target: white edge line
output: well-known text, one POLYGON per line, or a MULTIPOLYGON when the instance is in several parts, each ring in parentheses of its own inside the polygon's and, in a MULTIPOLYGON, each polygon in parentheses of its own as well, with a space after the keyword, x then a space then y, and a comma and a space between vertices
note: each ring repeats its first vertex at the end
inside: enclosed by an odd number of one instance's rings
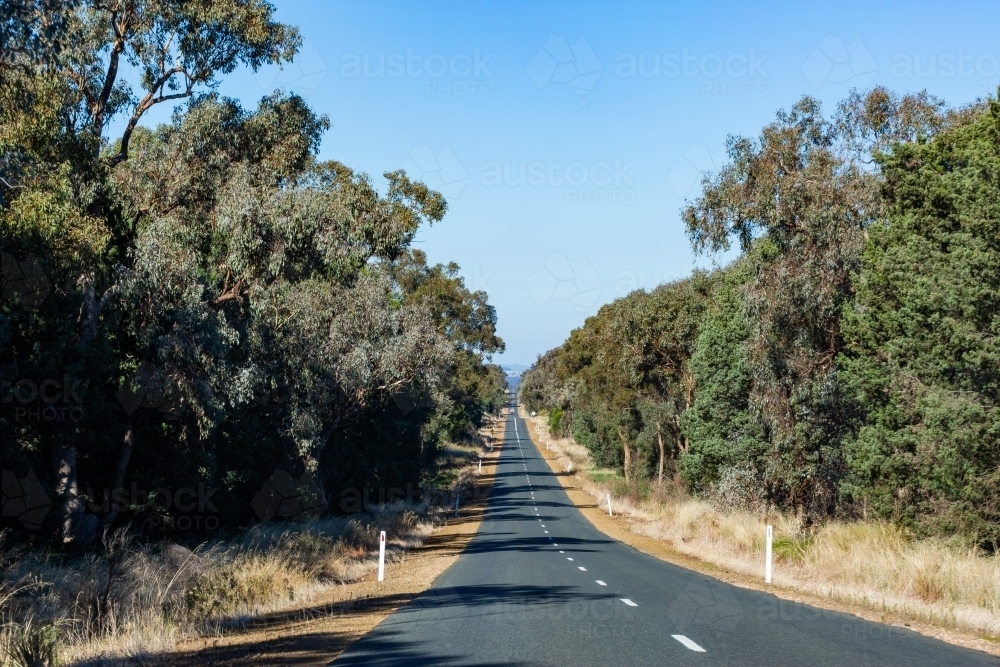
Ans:
POLYGON ((638 605, 629 599, 625 598, 622 598, 621 601, 627 605, 633 607, 637 607, 638 605))
POLYGON ((673 638, 689 649, 696 652, 706 652, 705 649, 690 639, 683 635, 672 635, 673 638))

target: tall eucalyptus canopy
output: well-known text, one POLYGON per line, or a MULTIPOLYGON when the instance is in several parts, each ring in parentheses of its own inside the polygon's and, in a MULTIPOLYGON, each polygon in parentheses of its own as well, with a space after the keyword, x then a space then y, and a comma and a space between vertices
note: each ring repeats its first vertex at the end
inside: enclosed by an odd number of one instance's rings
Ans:
POLYGON ((382 193, 368 176, 317 156, 328 122, 297 96, 277 92, 250 109, 213 91, 220 78, 238 68, 290 62, 302 41, 296 28, 275 21, 273 6, 261 0, 6 0, 0 31, 0 248, 4 260, 0 321, 0 370, 4 383, 1 465, 21 471, 37 469, 54 490, 61 539, 87 543, 101 525, 145 518, 145 498, 108 502, 118 489, 220 486, 229 521, 251 518, 249 499, 276 467, 312 474, 319 486, 419 482, 440 438, 466 436, 497 403, 503 380, 488 358, 504 346, 495 333, 496 316, 484 293, 469 294, 453 266, 418 268, 429 277, 414 281, 410 244, 419 227, 440 221, 448 208, 443 197, 399 171, 387 172, 382 193), (151 108, 175 104, 172 120, 153 129, 142 124, 151 108), (400 410, 396 398, 418 386, 429 398, 418 410, 400 410))

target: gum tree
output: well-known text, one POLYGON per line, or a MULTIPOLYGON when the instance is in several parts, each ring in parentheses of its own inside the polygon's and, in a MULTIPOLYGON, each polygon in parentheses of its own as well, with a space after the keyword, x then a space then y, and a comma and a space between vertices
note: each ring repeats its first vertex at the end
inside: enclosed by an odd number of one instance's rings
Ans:
POLYGON ((746 320, 750 327, 747 351, 753 382, 750 399, 757 407, 771 451, 764 479, 771 501, 786 507, 803 508, 811 517, 834 513, 838 499, 838 487, 846 472, 840 444, 845 435, 848 418, 836 379, 838 354, 845 348, 839 318, 853 295, 852 276, 858 271, 867 230, 887 212, 881 194, 883 179, 874 158, 879 151, 897 141, 909 141, 934 133, 941 124, 940 103, 924 94, 900 97, 878 87, 863 96, 853 92, 830 119, 824 116, 817 101, 807 96, 763 129, 758 139, 732 137, 728 143, 730 163, 704 183, 704 193, 682 212, 695 250, 712 252, 728 248, 734 239, 748 256, 751 276, 743 288, 746 320))

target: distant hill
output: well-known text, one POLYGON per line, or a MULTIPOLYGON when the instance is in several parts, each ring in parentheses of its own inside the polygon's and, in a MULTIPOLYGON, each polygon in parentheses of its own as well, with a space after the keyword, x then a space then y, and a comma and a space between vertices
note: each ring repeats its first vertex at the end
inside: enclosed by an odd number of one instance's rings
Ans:
POLYGON ((520 377, 523 371, 527 370, 530 366, 522 364, 501 364, 501 368, 505 371, 508 377, 520 377))

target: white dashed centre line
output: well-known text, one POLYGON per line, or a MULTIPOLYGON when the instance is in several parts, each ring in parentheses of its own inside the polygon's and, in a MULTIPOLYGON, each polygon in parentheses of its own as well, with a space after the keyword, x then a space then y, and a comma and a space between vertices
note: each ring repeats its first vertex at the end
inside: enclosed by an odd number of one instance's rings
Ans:
POLYGON ((638 605, 629 599, 625 598, 624 598, 620 600, 627 605, 633 607, 637 607, 638 605))
POLYGON ((578 569, 585 572, 587 571, 585 567, 579 566, 578 565, 578 569))
POLYGON ((568 562, 569 561, 573 561, 574 559, 571 557, 567 557, 568 562))
POLYGON ((597 584, 601 586, 605 586, 607 585, 604 581, 600 580, 595 580, 597 584))
MULTIPOLYGON (((564 554, 564 551, 562 550, 560 550, 559 553, 564 554)), ((556 546, 558 546, 557 544, 556 546)))
POLYGON ((672 635, 673 638, 682 644, 687 648, 693 651, 698 652, 706 652, 705 649, 692 640, 683 635, 672 635))

